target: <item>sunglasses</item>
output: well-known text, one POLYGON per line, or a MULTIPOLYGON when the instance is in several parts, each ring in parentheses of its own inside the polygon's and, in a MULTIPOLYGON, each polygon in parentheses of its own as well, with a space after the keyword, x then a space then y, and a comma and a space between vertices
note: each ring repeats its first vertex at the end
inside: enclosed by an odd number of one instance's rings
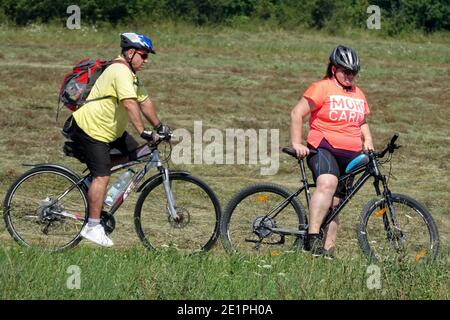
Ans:
POLYGON ((148 53, 144 53, 137 51, 135 52, 140 55, 143 60, 149 59, 148 58, 148 53))
POLYGON ((358 73, 358 71, 354 71, 346 69, 339 69, 347 76, 351 75, 356 76, 358 73))

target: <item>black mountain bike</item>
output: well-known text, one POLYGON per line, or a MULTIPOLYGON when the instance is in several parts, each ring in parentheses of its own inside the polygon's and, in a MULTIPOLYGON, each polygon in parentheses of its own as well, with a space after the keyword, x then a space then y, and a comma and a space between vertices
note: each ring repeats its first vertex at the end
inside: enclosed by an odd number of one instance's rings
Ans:
MULTIPOLYGON (((357 235, 360 247, 368 258, 374 261, 401 257, 418 262, 434 260, 438 253, 439 239, 437 227, 431 215, 424 205, 405 195, 391 193, 388 187, 387 179, 380 171, 381 164, 391 161, 393 152, 401 146, 395 144, 399 134, 395 134, 383 152, 368 152, 368 161, 361 164, 339 178, 339 183, 347 184, 348 192, 335 209, 329 211, 321 227, 321 235, 332 220, 337 216, 350 200, 361 188, 370 177, 374 178, 373 184, 377 198, 370 200, 361 212, 357 235), (381 159, 388 153, 389 157, 382 162, 381 159), (358 180, 352 183, 358 174, 362 174, 358 180)), ((271 251, 275 245, 288 250, 302 248, 308 228, 308 222, 305 209, 296 197, 305 190, 306 203, 309 208, 310 200, 310 188, 316 185, 308 183, 303 159, 298 159, 302 177, 301 181, 302 185, 298 190, 292 193, 283 187, 275 184, 258 184, 247 187, 236 194, 230 201, 222 216, 220 230, 222 243, 228 252, 263 250, 271 251), (292 241, 287 241, 285 236, 292 236, 292 241)), ((286 147, 282 151, 296 158, 295 149, 286 147)))
MULTIPOLYGON (((140 164, 144 164, 143 168, 134 175, 131 181, 113 204, 101 213, 101 222, 107 234, 111 233, 115 227, 114 214, 133 190, 140 193, 134 210, 134 222, 136 231, 141 241, 148 249, 175 248, 186 252, 205 251, 211 249, 218 237, 219 225, 221 210, 219 201, 211 188, 204 182, 185 171, 171 171, 163 165, 158 148, 164 137, 155 143, 143 145, 139 148, 141 156, 137 159, 111 168, 112 173, 140 164), (139 185, 148 171, 155 167, 160 171, 139 185)), ((39 164, 19 177, 10 187, 4 201, 4 220, 11 236, 18 242, 26 246, 40 246, 55 250, 67 249, 78 244, 81 240, 80 232, 88 217, 88 202, 87 194, 89 182, 92 178, 90 172, 82 177, 70 169, 56 164, 39 164)), ((66 148, 75 150, 74 142, 66 142, 66 148)), ((112 157, 120 155, 112 153, 112 157)))

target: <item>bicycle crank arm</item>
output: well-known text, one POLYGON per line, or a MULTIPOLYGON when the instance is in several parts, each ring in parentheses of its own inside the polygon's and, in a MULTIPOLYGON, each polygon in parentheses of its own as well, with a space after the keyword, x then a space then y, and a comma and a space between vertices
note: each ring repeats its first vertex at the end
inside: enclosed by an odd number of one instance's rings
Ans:
POLYGON ((261 244, 274 245, 278 245, 283 244, 285 243, 285 239, 284 235, 280 235, 280 240, 276 242, 265 242, 261 241, 264 239, 256 240, 245 238, 245 242, 248 242, 257 244, 258 249, 261 244))
POLYGON ((276 233, 282 235, 306 235, 308 231, 304 230, 296 230, 281 228, 272 228, 268 227, 266 228, 274 233, 276 233))
POLYGON ((58 215, 71 218, 75 220, 84 221, 85 219, 83 215, 79 214, 71 214, 66 211, 61 211, 63 212, 52 212, 56 215, 58 215))

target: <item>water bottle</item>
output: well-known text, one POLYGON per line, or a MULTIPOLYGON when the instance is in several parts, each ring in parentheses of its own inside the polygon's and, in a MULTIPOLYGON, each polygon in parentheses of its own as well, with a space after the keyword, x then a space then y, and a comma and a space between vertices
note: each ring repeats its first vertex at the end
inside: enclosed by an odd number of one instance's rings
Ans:
POLYGON ((112 206, 117 200, 120 195, 125 189, 128 185, 132 178, 133 178, 134 172, 132 169, 129 169, 123 173, 122 174, 118 179, 110 188, 107 193, 104 203, 109 206, 112 206))

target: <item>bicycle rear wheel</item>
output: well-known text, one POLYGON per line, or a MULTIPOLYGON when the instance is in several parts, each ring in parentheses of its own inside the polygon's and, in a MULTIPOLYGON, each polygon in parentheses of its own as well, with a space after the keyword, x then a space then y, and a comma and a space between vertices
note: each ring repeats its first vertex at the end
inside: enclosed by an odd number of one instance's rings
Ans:
POLYGON ((189 253, 210 250, 218 238, 219 223, 221 211, 219 202, 216 196, 206 183, 193 176, 175 173, 170 173, 171 188, 176 204, 176 211, 180 218, 178 221, 174 221, 168 213, 166 195, 164 188, 162 177, 157 178, 145 187, 137 201, 134 215, 136 232, 147 249, 174 249, 189 253))
POLYGON ((52 250, 61 250, 69 248, 77 244, 80 240, 79 234, 88 214, 88 204, 86 192, 83 187, 75 185, 79 178, 58 168, 44 167, 36 167, 26 172, 14 182, 8 191, 4 201, 4 219, 8 231, 15 240, 24 246, 36 246, 52 250))
POLYGON ((366 256, 373 261, 384 261, 394 259, 412 262, 430 262, 434 260, 438 254, 439 244, 439 237, 436 225, 431 215, 426 208, 415 200, 407 196, 399 194, 392 194, 394 216, 397 223, 395 227, 389 217, 389 209, 384 198, 371 200, 362 211, 361 218, 358 230, 358 237, 359 243, 366 256))
POLYGON ((276 228, 293 232, 306 229, 306 215, 303 207, 296 198, 292 198, 286 206, 279 214, 276 218, 266 217, 267 215, 285 201, 292 193, 278 185, 270 184, 257 184, 246 188, 237 193, 230 201, 223 214, 220 232, 223 245, 226 250, 230 253, 238 252, 249 253, 253 253, 257 252, 275 254, 280 251, 293 250, 300 248, 303 243, 303 236, 291 234, 288 241, 280 233, 270 231, 276 228))

